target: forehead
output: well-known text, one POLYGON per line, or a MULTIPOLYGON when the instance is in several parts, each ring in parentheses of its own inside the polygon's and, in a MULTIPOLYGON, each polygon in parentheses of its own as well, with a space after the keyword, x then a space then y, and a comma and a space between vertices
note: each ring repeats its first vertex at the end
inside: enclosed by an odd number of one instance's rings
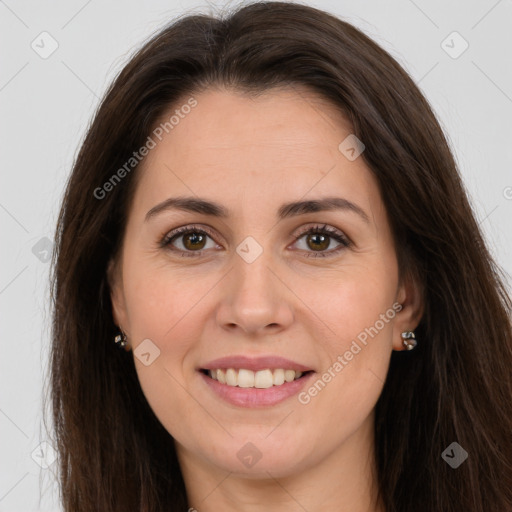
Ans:
POLYGON ((310 195, 314 197, 332 195, 335 191, 367 205, 378 201, 378 191, 373 177, 361 157, 350 162, 337 147, 351 132, 351 126, 338 109, 322 98, 307 90, 298 88, 269 90, 256 97, 238 92, 219 89, 208 90, 192 96, 197 103, 193 108, 181 109, 190 99, 185 97, 170 108, 162 118, 160 123, 165 123, 175 114, 173 126, 164 130, 160 140, 154 137, 156 144, 143 161, 136 199, 136 203, 148 206, 163 200, 170 195, 191 195, 220 197, 226 205, 252 204, 254 208, 268 206, 274 197, 280 205, 285 198, 291 201, 310 195))

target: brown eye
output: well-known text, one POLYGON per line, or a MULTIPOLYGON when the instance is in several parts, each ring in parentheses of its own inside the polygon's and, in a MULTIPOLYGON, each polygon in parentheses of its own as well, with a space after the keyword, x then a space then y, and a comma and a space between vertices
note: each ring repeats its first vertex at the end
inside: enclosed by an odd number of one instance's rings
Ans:
POLYGON ((186 249, 192 250, 199 249, 199 250, 203 249, 206 241, 206 236, 200 233, 196 232, 191 232, 180 236, 182 236, 183 244, 186 249))
POLYGON ((329 247, 330 243, 330 237, 322 234, 316 233, 311 233, 313 234, 308 234, 306 238, 308 246, 314 250, 325 250, 329 247))
POLYGON ((190 226, 177 229, 165 236, 160 245, 173 251, 181 251, 183 255, 195 256, 200 255, 203 249, 214 248, 216 245, 212 239, 212 235, 203 229, 202 229, 190 226), (208 238, 212 240, 212 245, 207 247, 208 238))
MULTIPOLYGON (((295 238, 295 244, 304 238, 306 247, 300 248, 309 257, 327 256, 336 255, 344 249, 351 246, 351 241, 340 232, 334 228, 330 228, 325 225, 323 227, 319 226, 311 227, 303 232, 295 238), (326 250, 332 245, 333 240, 338 243, 338 247, 330 250, 326 250)), ((181 256, 197 256, 201 255, 203 250, 216 247, 212 234, 204 229, 193 226, 187 226, 175 230, 166 235, 160 243, 161 247, 167 248, 172 251, 181 251, 181 256), (207 248, 208 239, 210 239, 213 245, 207 248)))
POLYGON ((308 229, 296 237, 296 243, 304 238, 306 248, 300 248, 306 252, 306 256, 321 257, 335 255, 344 249, 350 247, 351 243, 349 239, 335 229, 327 227, 327 225, 322 226, 317 226, 308 229), (330 246, 333 239, 340 245, 331 250, 327 251, 330 246))

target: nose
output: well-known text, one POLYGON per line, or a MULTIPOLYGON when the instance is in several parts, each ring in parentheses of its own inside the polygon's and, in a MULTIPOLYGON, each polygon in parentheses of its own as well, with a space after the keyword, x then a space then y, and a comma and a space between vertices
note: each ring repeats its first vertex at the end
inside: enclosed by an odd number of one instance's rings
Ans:
POLYGON ((294 296, 292 292, 278 270, 273 270, 278 266, 272 264, 270 251, 264 251, 256 260, 249 263, 237 254, 234 257, 233 266, 226 276, 222 288, 220 302, 217 312, 217 323, 224 329, 232 333, 237 330, 248 335, 256 336, 261 335, 275 334, 287 328, 293 322, 294 314, 292 301, 294 296))

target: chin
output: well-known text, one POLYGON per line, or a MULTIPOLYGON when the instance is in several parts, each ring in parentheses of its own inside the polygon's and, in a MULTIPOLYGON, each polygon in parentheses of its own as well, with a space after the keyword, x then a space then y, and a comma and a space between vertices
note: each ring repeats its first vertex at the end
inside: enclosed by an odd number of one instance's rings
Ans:
POLYGON ((216 453, 203 453, 203 456, 209 460, 211 464, 225 471, 250 478, 259 479, 273 477, 286 477, 297 473, 300 468, 305 465, 305 460, 309 455, 304 452, 305 443, 298 440, 293 444, 286 444, 286 438, 290 441, 290 437, 285 435, 279 436, 274 432, 269 435, 272 429, 266 429, 265 434, 258 433, 253 436, 236 437, 225 440, 225 444, 216 443, 216 453))
POLYGON ((213 464, 223 470, 242 477, 249 479, 285 478, 293 475, 300 471, 301 464, 298 464, 299 457, 303 461, 298 455, 286 457, 282 454, 278 457, 270 457, 263 455, 254 465, 246 467, 236 456, 234 458, 212 461, 213 464))

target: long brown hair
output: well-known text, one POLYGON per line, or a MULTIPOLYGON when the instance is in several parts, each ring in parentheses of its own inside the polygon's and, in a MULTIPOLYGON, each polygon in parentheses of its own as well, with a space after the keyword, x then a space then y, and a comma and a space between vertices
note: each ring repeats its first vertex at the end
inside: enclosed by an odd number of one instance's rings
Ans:
POLYGON ((366 148, 362 157, 377 179, 393 230, 401 277, 410 273, 421 283, 425 310, 415 334, 421 342, 413 352, 393 352, 385 386, 376 407, 375 442, 380 494, 387 512, 475 512, 512 510, 512 307, 503 272, 489 254, 443 132, 425 98, 398 62, 355 27, 321 10, 288 2, 261 2, 247 5, 222 18, 189 14, 160 31, 130 59, 108 90, 90 126, 69 178, 58 222, 52 275, 53 321, 50 383, 55 440, 59 453, 59 474, 64 510, 72 512, 185 510, 187 506, 185 488, 171 437, 152 412, 139 385, 132 354, 119 351, 112 341, 115 333, 106 268, 120 248, 138 168, 131 170, 100 199, 95 194, 147 139, 157 121, 176 101, 215 85, 256 93, 278 86, 307 86, 342 110, 366 148), (468 459, 455 470, 440 455, 454 441, 468 451, 468 459))

